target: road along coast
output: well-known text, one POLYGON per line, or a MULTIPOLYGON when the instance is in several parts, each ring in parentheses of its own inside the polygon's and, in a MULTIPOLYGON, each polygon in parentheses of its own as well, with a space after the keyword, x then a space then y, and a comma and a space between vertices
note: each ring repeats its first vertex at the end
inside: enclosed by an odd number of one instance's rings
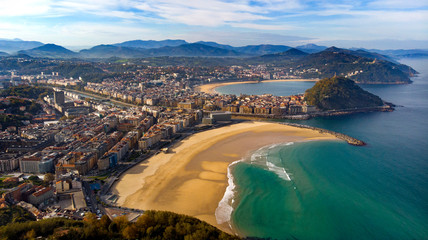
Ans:
POLYGON ((132 168, 122 175, 119 181, 112 187, 112 192, 119 197, 117 204, 121 206, 146 210, 167 210, 196 217, 230 233, 232 232, 228 223, 217 224, 215 212, 225 193, 228 183, 227 170, 231 163, 249 156, 254 151, 265 146, 281 143, 320 140, 340 140, 330 132, 321 132, 317 129, 304 128, 300 126, 291 126, 278 123, 264 122, 244 122, 195 134, 175 144, 171 149, 171 153, 160 153, 132 168))

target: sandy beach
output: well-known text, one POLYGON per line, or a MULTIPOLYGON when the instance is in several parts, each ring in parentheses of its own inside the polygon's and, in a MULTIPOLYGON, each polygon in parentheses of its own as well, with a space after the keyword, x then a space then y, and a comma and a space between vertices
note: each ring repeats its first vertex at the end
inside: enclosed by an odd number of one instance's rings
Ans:
MULTIPOLYGON (((255 84, 258 82, 252 81, 243 81, 239 82, 233 82, 217 83, 207 84, 199 86, 196 88, 198 91, 212 94, 219 93, 215 91, 215 89, 221 86, 232 85, 239 84, 243 84, 248 83, 255 84)), ((281 79, 277 80, 264 80, 260 82, 292 82, 305 81, 309 81, 314 82, 320 80, 318 79, 281 79)))
POLYGON ((113 187, 111 191, 119 196, 117 204, 126 207, 147 210, 167 210, 196 217, 230 233, 232 232, 227 223, 220 225, 216 222, 215 212, 217 207, 225 192, 227 185, 227 169, 229 164, 250 155, 254 151, 264 146, 280 143, 315 140, 332 140, 337 138, 328 134, 322 134, 316 131, 273 123, 263 122, 245 122, 195 134, 174 145, 171 153, 159 153, 148 160, 127 171, 113 187))

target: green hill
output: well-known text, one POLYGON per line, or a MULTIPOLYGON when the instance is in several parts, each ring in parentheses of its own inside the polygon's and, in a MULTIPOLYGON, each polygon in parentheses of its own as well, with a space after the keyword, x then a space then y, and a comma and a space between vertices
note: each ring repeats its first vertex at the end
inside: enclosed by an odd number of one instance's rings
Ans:
POLYGON ((26 54, 30 56, 34 57, 61 58, 72 58, 77 56, 77 53, 76 53, 65 48, 61 46, 53 44, 45 44, 45 45, 31 49, 27 50, 23 50, 18 52, 20 54, 26 54))
MULTIPOLYGON (((409 77, 408 66, 403 66, 395 64, 391 62, 380 60, 374 60, 371 58, 360 56, 354 51, 338 49, 339 48, 332 47, 320 52, 309 55, 297 62, 298 65, 296 69, 303 72, 306 69, 318 69, 318 72, 307 72, 302 75, 302 77, 313 78, 320 78, 331 77, 335 75, 340 76, 346 76, 358 83, 373 84, 396 84, 411 83, 409 77)), ((413 69, 412 73, 417 73, 413 69)))
POLYGON ((178 239, 216 239, 224 240, 228 239, 232 240, 240 238, 225 233, 214 227, 206 223, 195 218, 170 212, 152 211, 147 211, 134 222, 129 222, 124 215, 116 218, 112 221, 105 215, 98 221, 95 214, 88 214, 83 221, 79 221, 62 218, 54 218, 37 221, 18 222, 10 223, 0 227, 0 240, 31 239, 71 239, 75 240, 106 239, 178 239))
POLYGON ((341 77, 334 77, 332 78, 326 78, 319 81, 310 89, 306 90, 305 99, 309 105, 313 105, 322 110, 330 110, 351 109, 358 108, 375 107, 384 105, 383 101, 379 97, 364 90, 349 79, 341 77))

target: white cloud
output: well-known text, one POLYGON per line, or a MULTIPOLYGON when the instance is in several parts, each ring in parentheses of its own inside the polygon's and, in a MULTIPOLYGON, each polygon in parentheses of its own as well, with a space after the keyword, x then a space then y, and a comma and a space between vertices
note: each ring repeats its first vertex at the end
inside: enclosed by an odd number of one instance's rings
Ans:
POLYGON ((0 0, 0 16, 3 17, 26 16, 41 15, 46 14, 50 10, 50 6, 52 2, 51 0, 0 0))
POLYGON ((204 1, 194 0, 183 1, 175 0, 150 0, 140 4, 135 5, 136 8, 145 11, 152 12, 165 19, 175 23, 181 23, 189 25, 206 26, 218 26, 225 25, 236 22, 244 22, 269 19, 269 18, 259 13, 263 12, 260 8, 251 6, 245 2, 225 2, 217 0, 208 0, 204 1))
POLYGON ((285 40, 278 36, 290 35, 311 36, 322 39, 374 39, 387 38, 402 39, 407 38, 423 40, 428 38, 428 0, 303 0, 0 0, 0 37, 35 39, 48 42, 55 41, 61 43, 87 45, 88 41, 92 43, 111 42, 133 39, 159 39, 177 36, 177 32, 188 31, 197 36, 202 40, 226 39, 226 35, 235 39, 230 42, 240 42, 265 43, 269 41, 278 43, 285 40), (275 33, 274 40, 266 38, 268 33, 275 33), (224 37, 218 38, 209 32, 214 32, 224 37), (201 30, 205 33, 206 38, 197 33, 201 30), (244 36, 242 32, 253 32, 244 36), (234 33, 229 36, 227 32, 234 33))
POLYGON ((389 9, 393 8, 396 9, 400 9, 419 8, 428 7, 428 0, 377 0, 367 4, 371 7, 383 9, 389 9))
POLYGON ((161 35, 155 31, 145 28, 139 26, 131 25, 112 24, 108 25, 102 23, 80 22, 76 22, 71 24, 44 25, 38 24, 0 23, 0 36, 11 39, 17 37, 27 40, 35 40, 47 43, 53 43, 70 46, 73 45, 92 46, 100 44, 109 44, 126 41, 132 39, 160 39, 165 36, 161 35))
POLYGON ((273 30, 277 31, 286 30, 290 30, 295 29, 295 27, 287 25, 276 25, 264 24, 246 23, 231 23, 233 24, 229 24, 233 27, 244 28, 260 30, 273 30))

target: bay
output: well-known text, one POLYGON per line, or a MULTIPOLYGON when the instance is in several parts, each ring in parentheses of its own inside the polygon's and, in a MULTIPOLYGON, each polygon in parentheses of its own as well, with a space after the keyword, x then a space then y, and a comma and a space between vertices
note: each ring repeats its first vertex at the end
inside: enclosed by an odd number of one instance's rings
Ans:
MULTIPOLYGON (((265 157, 256 161, 247 160, 234 166, 232 170, 236 186, 236 192, 232 217, 232 226, 239 235, 278 239, 428 239, 428 123, 428 60, 424 59, 413 60, 405 59, 403 63, 410 65, 420 72, 410 85, 361 85, 364 89, 378 95, 383 99, 400 106, 393 112, 376 112, 333 117, 319 118, 296 122, 344 133, 369 143, 364 147, 355 147, 342 142, 307 142, 276 146, 259 150, 257 154, 265 157), (282 178, 277 169, 283 169, 290 177, 291 181, 282 178)), ((309 87, 301 84, 300 89, 289 82, 263 83, 261 90, 257 90, 260 84, 230 85, 215 90, 222 93, 247 94, 261 94, 268 93, 281 96, 301 93, 309 87), (231 90, 231 86, 241 86, 235 90, 231 90)))

